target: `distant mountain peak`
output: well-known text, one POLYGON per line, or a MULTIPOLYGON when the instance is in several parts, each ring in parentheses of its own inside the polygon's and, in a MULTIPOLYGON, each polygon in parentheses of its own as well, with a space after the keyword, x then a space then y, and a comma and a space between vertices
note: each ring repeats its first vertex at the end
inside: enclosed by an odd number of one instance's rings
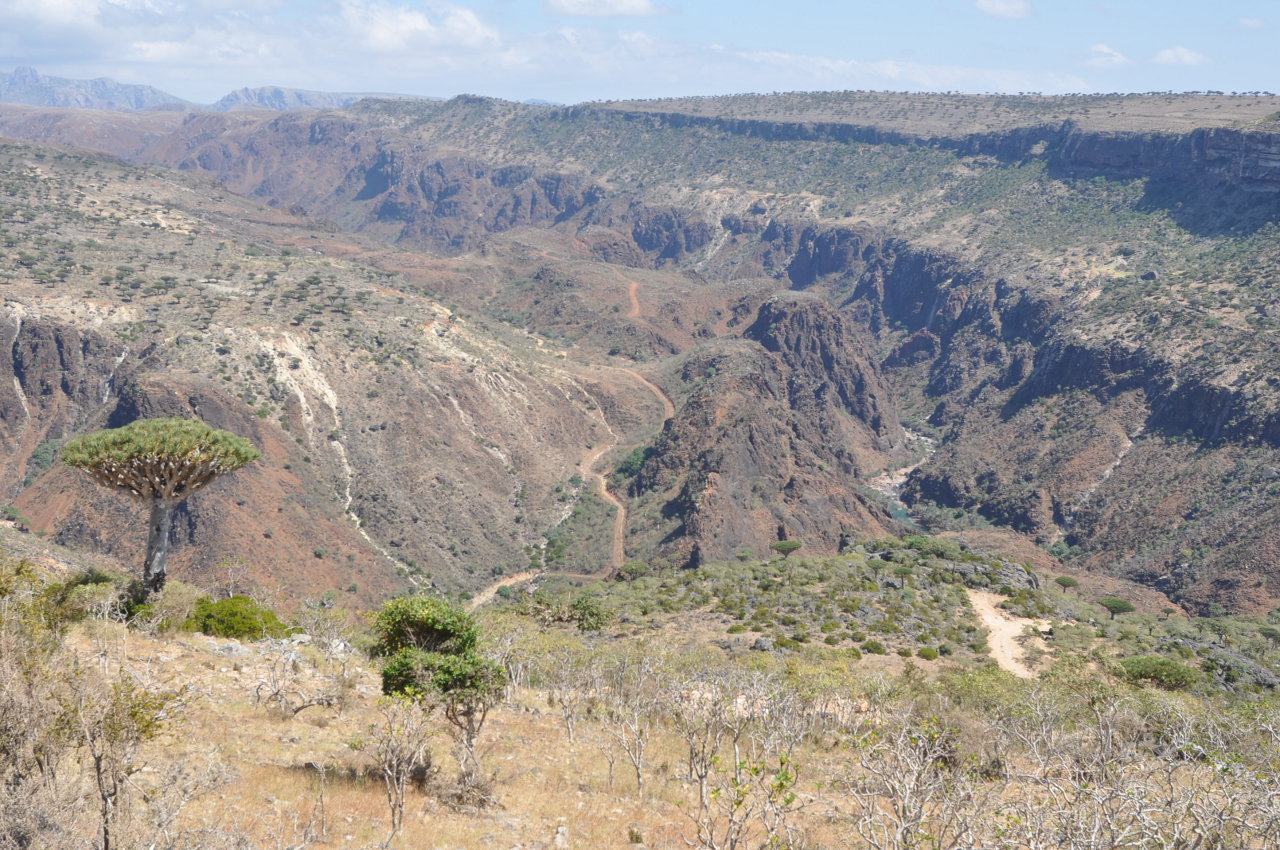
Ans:
POLYGON ((0 102, 5 102, 52 107, 128 111, 167 106, 185 106, 189 102, 150 86, 119 83, 110 79, 77 80, 43 75, 31 66, 19 66, 8 74, 0 73, 0 102))
POLYGON ((195 104, 149 86, 119 83, 106 77, 84 80, 46 76, 29 66, 19 66, 7 75, 0 71, 0 101, 46 107, 124 111, 177 107, 223 111, 254 109, 285 111, 301 109, 334 109, 346 107, 364 98, 428 99, 408 95, 376 93, 325 92, 276 86, 246 87, 233 91, 210 106, 195 104))
POLYGON ((346 107, 360 100, 371 97, 412 98, 404 95, 338 92, 324 92, 275 86, 241 88, 228 94, 209 107, 216 111, 231 111, 241 109, 264 109, 282 111, 301 109, 333 109, 346 107))

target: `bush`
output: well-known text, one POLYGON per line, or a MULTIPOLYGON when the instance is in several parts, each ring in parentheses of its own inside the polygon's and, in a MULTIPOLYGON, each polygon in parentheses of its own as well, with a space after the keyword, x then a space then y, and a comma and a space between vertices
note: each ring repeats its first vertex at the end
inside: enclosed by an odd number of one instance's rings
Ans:
POLYGON ((386 603, 374 622, 374 631, 378 639, 377 654, 386 656, 393 655, 405 648, 415 648, 426 652, 465 653, 474 649, 478 639, 477 626, 469 613, 443 599, 414 596, 392 599, 386 603))
POLYGON ((903 538, 903 542, 907 547, 921 552, 926 555, 946 560, 955 561, 961 559, 962 551, 959 544, 953 540, 927 537, 922 535, 910 535, 903 538))
POLYGON ((1120 664, 1127 678, 1135 684, 1148 683, 1167 690, 1181 690, 1193 686, 1199 679, 1199 675, 1194 669, 1166 657, 1150 655, 1121 659, 1120 664))
POLYGON ((207 598, 198 599, 192 614, 183 625, 184 629, 201 632, 207 635, 241 639, 260 639, 266 637, 284 637, 289 633, 289 629, 272 610, 261 605, 249 597, 237 595, 215 602, 207 598))
POLYGON ((382 692, 387 695, 394 694, 415 695, 420 692, 430 661, 428 654, 412 647, 402 647, 387 661, 382 670, 382 692))
POLYGON ((612 619, 612 612, 602 606, 599 600, 595 597, 583 595, 575 599, 569 606, 569 613, 581 632, 601 631, 612 619))
POLYGON ((916 655, 922 659, 931 661, 936 660, 939 656, 938 650, 928 647, 924 647, 917 651, 916 655))
POLYGON ((113 602, 124 602, 125 581, 93 567, 76 575, 64 583, 56 583, 46 586, 42 593, 44 603, 49 612, 62 622, 76 622, 84 619, 93 611, 113 602))
POLYGON ((141 630, 150 633, 167 633, 182 627, 193 615, 200 601, 205 598, 199 588, 180 581, 168 581, 159 595, 153 595, 150 602, 134 606, 130 611, 130 623, 141 630))
POLYGON ((875 640, 869 640, 862 644, 861 649, 862 653, 884 655, 888 653, 883 644, 875 640))
POLYGON ((615 580, 622 581, 633 581, 639 578, 651 575, 653 571, 648 564, 640 561, 628 561, 618 571, 615 576, 615 580))
POLYGON ((625 479, 633 478, 638 475, 646 460, 656 452, 652 446, 638 446, 630 451, 622 460, 615 469, 616 476, 625 479))

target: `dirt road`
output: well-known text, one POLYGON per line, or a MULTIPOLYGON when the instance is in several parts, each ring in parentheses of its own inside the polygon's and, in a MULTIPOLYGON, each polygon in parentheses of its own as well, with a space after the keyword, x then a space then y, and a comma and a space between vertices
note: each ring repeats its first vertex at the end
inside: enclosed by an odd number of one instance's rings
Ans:
POLYGON ((520 584, 535 578, 541 573, 533 571, 525 571, 500 579, 482 590, 470 599, 465 606, 468 611, 473 611, 491 602, 501 588, 520 584))
POLYGON ((1036 674, 1023 660, 1023 647, 1018 641, 1027 625, 1031 625, 1039 630, 1048 625, 1043 621, 1018 618, 997 607, 1002 597, 993 593, 968 589, 969 598, 981 622, 989 630, 988 641, 991 656, 1001 668, 1021 678, 1035 678, 1036 674))

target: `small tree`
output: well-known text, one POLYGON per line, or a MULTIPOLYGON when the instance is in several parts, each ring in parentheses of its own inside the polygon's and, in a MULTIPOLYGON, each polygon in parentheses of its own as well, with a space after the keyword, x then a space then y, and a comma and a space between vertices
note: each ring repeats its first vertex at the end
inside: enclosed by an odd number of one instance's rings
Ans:
POLYGON ((1075 578, 1068 576, 1060 576, 1055 579, 1055 583, 1059 585, 1064 591, 1079 588, 1079 582, 1075 578))
POLYGON ((148 540, 142 580, 143 598, 162 589, 166 579, 165 569, 174 510, 181 502, 219 477, 256 460, 261 455, 249 442, 226 431, 216 430, 199 421, 176 418, 137 420, 121 428, 103 430, 74 438, 63 447, 61 459, 68 466, 84 470, 100 485, 123 491, 150 505, 148 540))
POLYGON ((772 543, 770 548, 774 551, 780 554, 785 558, 803 546, 802 541, 796 540, 783 540, 772 543))
POLYGON ((1109 612, 1113 621, 1118 614, 1129 613, 1136 610, 1134 605, 1126 600, 1115 597, 1105 597, 1097 600, 1097 603, 1109 612))
POLYGON ((430 743, 432 734, 431 717, 435 706, 430 702, 401 695, 382 698, 379 703, 381 721, 370 724, 367 737, 357 737, 348 743, 351 748, 364 751, 374 759, 382 775, 391 817, 391 838, 401 830, 408 788, 415 776, 428 777, 432 766, 430 743))
POLYGON ((388 696, 402 696, 440 705, 458 744, 459 794, 474 803, 488 800, 476 748, 489 709, 501 698, 505 684, 505 669, 481 655, 477 649, 478 630, 471 614, 443 600, 423 597, 407 597, 388 601, 373 625, 379 637, 378 652, 391 656, 382 671, 382 692, 388 696))

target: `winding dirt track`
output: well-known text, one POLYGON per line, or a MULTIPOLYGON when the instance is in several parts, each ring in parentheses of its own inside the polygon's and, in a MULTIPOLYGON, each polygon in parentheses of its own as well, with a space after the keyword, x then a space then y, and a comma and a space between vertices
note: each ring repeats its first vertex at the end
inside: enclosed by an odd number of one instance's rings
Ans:
POLYGON ((501 588, 516 585, 536 578, 541 573, 533 571, 524 571, 498 580, 475 595, 466 604, 466 610, 472 611, 491 602, 501 588))
POLYGON ((664 415, 663 424, 675 416, 675 407, 672 401, 662 389, 635 370, 624 367, 611 367, 628 374, 649 389, 662 404, 664 409, 664 415))
MULTIPOLYGON (((596 465, 604 455, 619 447, 620 443, 602 413, 601 421, 613 439, 608 443, 597 446, 582 458, 578 466, 579 475, 585 480, 595 478, 600 498, 615 508, 610 553, 610 566, 614 569, 620 568, 625 562, 625 535, 627 520, 627 510, 625 504, 608 489, 607 480, 604 471, 596 469, 596 465)), ((635 370, 625 367, 599 364, 597 368, 623 373, 643 386, 661 403, 663 410, 663 419, 658 428, 675 415, 675 406, 669 396, 657 385, 635 370)), ((619 280, 627 283, 630 308, 625 316, 630 319, 642 319, 642 306, 638 295, 639 283, 614 268, 612 272, 619 280)), ((542 348, 542 342, 539 338, 538 345, 542 348)))
MULTIPOLYGON (((627 314, 627 318, 639 318, 641 313, 641 308, 638 296, 638 281, 630 280, 628 290, 628 295, 630 302, 630 308, 627 314)), ((622 273, 618 273, 620 277, 622 273)))
MULTIPOLYGON (((597 470, 596 465, 602 456, 618 447, 619 443, 615 434, 614 439, 607 443, 596 447, 582 459, 579 465, 579 474, 583 479, 594 478, 601 498, 615 508, 612 533, 610 565, 613 569, 619 569, 625 562, 625 536, 627 517, 627 510, 623 502, 608 490, 606 475, 603 470, 597 470)), ((663 424, 675 415, 675 405, 662 389, 636 371, 625 367, 601 366, 601 368, 626 374, 647 389, 661 402, 664 413, 663 424)), ((613 432, 605 421, 605 426, 612 436, 613 432)))
POLYGON ((1037 674, 1023 660, 1023 649, 1018 641, 1027 625, 1032 625, 1039 629, 1045 625, 1043 621, 1018 618, 997 607, 1001 597, 993 593, 968 589, 970 601, 983 625, 988 629, 988 641, 991 656, 1000 667, 1020 678, 1035 678, 1037 674))
POLYGON ((610 566, 615 569, 621 567, 625 561, 624 543, 627 512, 625 505, 608 490, 606 478, 603 471, 595 469, 595 465, 604 454, 615 448, 618 444, 615 440, 607 444, 598 446, 583 458, 579 465, 579 475, 585 479, 595 477, 600 497, 615 508, 612 533, 610 566))

